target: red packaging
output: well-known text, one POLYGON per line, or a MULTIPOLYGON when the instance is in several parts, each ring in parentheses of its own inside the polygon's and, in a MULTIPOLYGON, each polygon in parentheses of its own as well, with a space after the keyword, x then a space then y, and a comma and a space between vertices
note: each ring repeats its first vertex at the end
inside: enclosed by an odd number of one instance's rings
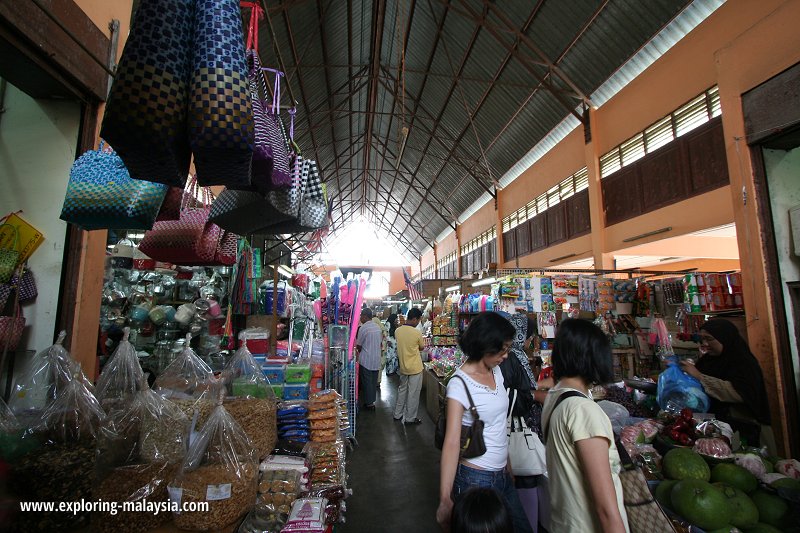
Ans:
POLYGON ((215 318, 208 321, 208 334, 214 336, 220 335, 224 335, 224 331, 226 319, 224 318, 215 318))
POLYGON ((246 344, 248 349, 251 353, 264 354, 269 351, 268 340, 266 336, 263 338, 256 338, 248 337, 246 340, 246 344))
POLYGON ((734 308, 741 309, 744 307, 743 302, 743 297, 741 292, 733 292, 732 295, 733 298, 734 308))
POLYGON ((726 309, 725 304, 725 295, 721 292, 716 292, 707 294, 708 308, 709 311, 717 311, 721 310, 726 309))
POLYGON ((741 272, 736 272, 734 273, 728 274, 728 283, 732 289, 732 292, 741 292, 742 283, 742 279, 741 272), (734 287, 740 290, 733 290, 734 287))
POLYGON ((155 260, 148 258, 141 258, 139 259, 133 259, 133 268, 137 270, 152 270, 155 268, 156 262, 155 260))
POLYGON ((735 308, 734 299, 733 295, 729 293, 723 294, 724 298, 724 304, 726 309, 730 309, 735 308))

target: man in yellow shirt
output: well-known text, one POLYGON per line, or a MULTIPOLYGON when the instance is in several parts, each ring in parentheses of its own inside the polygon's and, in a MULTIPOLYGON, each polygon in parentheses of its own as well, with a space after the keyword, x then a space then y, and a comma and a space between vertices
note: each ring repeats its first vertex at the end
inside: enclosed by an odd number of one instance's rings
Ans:
POLYGON ((405 325, 398 327, 395 332, 395 336, 397 343, 397 353, 399 361, 400 384, 393 416, 396 421, 402 420, 404 424, 420 424, 421 420, 417 416, 422 380, 423 365, 420 350, 424 348, 423 338, 421 333, 416 327, 422 315, 421 311, 416 308, 412 308, 408 311, 405 325))

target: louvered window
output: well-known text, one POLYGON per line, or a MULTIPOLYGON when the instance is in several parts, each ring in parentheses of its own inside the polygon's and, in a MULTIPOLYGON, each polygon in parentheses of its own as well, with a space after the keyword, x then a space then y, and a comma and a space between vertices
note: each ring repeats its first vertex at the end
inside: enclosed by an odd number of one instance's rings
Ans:
POLYGON ((707 92, 709 101, 709 105, 711 112, 711 118, 714 118, 722 114, 719 92, 718 87, 714 87, 707 92))
POLYGON ((574 175, 575 193, 588 189, 589 183, 588 169, 585 167, 574 175))
POLYGON ((709 111, 705 93, 677 110, 674 114, 675 119, 676 135, 680 136, 709 121, 709 111))
POLYGON ((675 138, 672 120, 672 116, 670 115, 651 126, 644 132, 646 151, 649 153, 669 143, 675 138))
POLYGON ((601 176, 605 177, 621 169, 622 167, 620 153, 618 147, 600 158, 600 164, 601 176))
POLYGON ((645 156, 644 139, 644 134, 641 133, 622 144, 620 147, 620 153, 623 167, 645 156))

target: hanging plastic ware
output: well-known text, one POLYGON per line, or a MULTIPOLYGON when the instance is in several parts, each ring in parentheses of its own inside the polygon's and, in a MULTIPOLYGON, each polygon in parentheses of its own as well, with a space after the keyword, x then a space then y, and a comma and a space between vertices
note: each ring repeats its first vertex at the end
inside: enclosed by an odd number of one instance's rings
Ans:
POLYGON ((250 172, 254 143, 252 108, 248 85, 248 73, 245 51, 240 4, 238 0, 196 0, 192 46, 193 54, 189 90, 189 139, 192 150, 199 183, 204 186, 223 185, 233 188, 250 185, 250 172))
POLYGON ((135 347, 129 341, 130 328, 126 327, 122 339, 110 359, 103 368, 96 385, 95 395, 105 411, 125 405, 138 390, 143 379, 144 374, 140 365, 135 347))
POLYGON ((131 29, 116 72, 103 119, 101 135, 114 146, 130 172, 130 177, 183 187, 189 171, 191 154, 186 133, 189 96, 188 80, 191 74, 192 34, 195 11, 195 0, 142 0, 139 4, 131 24, 131 29))
POLYGON ((80 369, 78 364, 63 346, 63 342, 66 336, 66 331, 61 331, 55 343, 46 349, 37 353, 30 362, 27 369, 17 380, 9 400, 9 407, 23 425, 28 425, 28 418, 38 418, 46 405, 54 400, 63 388, 72 378, 73 373, 78 373, 80 381, 91 391, 95 388, 80 369))
POLYGON ((696 412, 708 413, 709 399, 703 388, 702 384, 695 378, 687 374, 680 369, 676 360, 672 358, 665 371, 659 375, 657 387, 657 401, 662 410, 674 413, 678 413, 682 409, 687 407, 696 412))
POLYGON ((228 394, 237 397, 269 398, 275 399, 273 391, 262 369, 261 365, 257 363, 247 346, 247 333, 243 332, 239 335, 240 346, 228 362, 222 372, 228 394))
POLYGON ((240 519, 256 502, 258 472, 258 462, 253 449, 253 444, 222 404, 222 400, 218 399, 215 408, 191 445, 179 474, 169 485, 170 500, 179 504, 204 502, 208 504, 205 509, 192 512, 175 513, 173 517, 177 528, 200 531, 220 530, 240 519))

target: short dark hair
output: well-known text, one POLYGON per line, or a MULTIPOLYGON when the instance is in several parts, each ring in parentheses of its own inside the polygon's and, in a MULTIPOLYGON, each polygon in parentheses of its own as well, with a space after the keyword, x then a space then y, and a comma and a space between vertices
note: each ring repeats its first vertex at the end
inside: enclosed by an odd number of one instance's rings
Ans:
POLYGON ((370 319, 373 317, 373 313, 371 309, 369 308, 363 308, 361 311, 361 315, 366 317, 370 319))
POLYGON ((407 320, 411 320, 421 318, 422 316, 422 312, 419 308, 413 307, 407 312, 407 317, 406 315, 407 320))
POLYGON ((579 377, 583 379, 589 384, 610 382, 613 378, 611 345, 608 339, 599 327, 588 321, 580 319, 566 319, 558 327, 552 354, 553 376, 556 381, 564 377, 579 377))
POLYGON ((513 340, 515 333, 513 325, 505 318, 499 314, 492 312, 482 312, 473 318, 459 341, 460 346, 468 360, 479 361, 487 354, 500 352, 503 348, 505 343, 513 340))
POLYGON ((501 496, 495 489, 486 487, 472 487, 457 498, 451 514, 451 533, 483 533, 487 532, 500 533, 512 533, 514 529, 510 510, 501 496))

